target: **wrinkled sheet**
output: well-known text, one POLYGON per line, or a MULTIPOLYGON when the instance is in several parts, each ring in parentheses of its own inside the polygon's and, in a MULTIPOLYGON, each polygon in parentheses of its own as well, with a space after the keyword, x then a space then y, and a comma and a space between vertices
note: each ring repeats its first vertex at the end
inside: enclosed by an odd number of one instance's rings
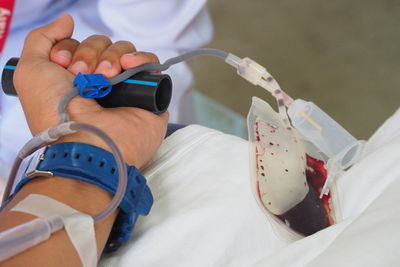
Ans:
POLYGON ((166 140, 152 161, 144 171, 154 195, 155 203, 149 216, 141 218, 136 227, 133 239, 116 253, 103 257, 100 266, 322 266, 392 266, 398 263, 400 232, 400 204, 400 168, 400 112, 398 111, 369 140, 362 160, 341 176, 336 182, 337 193, 343 220, 337 224, 306 238, 289 244, 280 239, 258 207, 251 192, 248 165, 248 143, 239 138, 194 125, 178 131, 166 140))
POLYGON ((372 137, 368 142, 365 150, 363 159, 350 169, 338 179, 336 185, 338 191, 343 220, 337 224, 313 235, 291 244, 279 250, 271 256, 264 257, 256 266, 381 266, 398 266, 400 249, 398 245, 400 238, 400 202, 400 113, 398 110, 372 137))
POLYGON ((398 111, 369 140, 362 160, 341 176, 336 182, 337 193, 343 220, 335 225, 306 238, 289 244, 279 238, 268 220, 258 207, 251 192, 248 165, 248 144, 245 140, 196 125, 189 126, 176 132, 166 139, 153 159, 143 171, 148 180, 155 199, 150 215, 140 218, 131 241, 115 253, 103 256, 98 266, 256 266, 398 266, 400 227, 400 157, 400 112, 398 111))
POLYGON ((248 165, 248 142, 242 139, 199 126, 193 125, 177 131, 165 140, 155 157, 143 172, 147 178, 155 200, 154 204, 149 216, 140 218, 135 230, 133 238, 129 244, 119 250, 116 254, 104 257, 99 266, 245 266, 254 263, 285 245, 274 233, 268 221, 259 208, 251 192, 248 165))

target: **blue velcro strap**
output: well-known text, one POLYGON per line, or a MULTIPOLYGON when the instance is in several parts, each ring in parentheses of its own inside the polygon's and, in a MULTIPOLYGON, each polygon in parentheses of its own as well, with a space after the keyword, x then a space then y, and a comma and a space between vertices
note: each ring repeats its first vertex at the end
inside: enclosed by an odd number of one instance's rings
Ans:
MULTIPOLYGON (((62 143, 49 146, 41 157, 41 160, 37 166, 36 170, 41 171, 50 171, 55 176, 81 180, 98 186, 114 195, 116 192, 118 184, 118 171, 115 159, 111 153, 102 149, 91 145, 80 143, 62 143)), ((108 243, 108 250, 119 247, 120 244, 129 240, 133 231, 133 226, 137 219, 138 215, 147 215, 149 212, 153 203, 153 198, 150 190, 146 183, 145 177, 133 166, 127 166, 128 176, 128 182, 125 194, 120 204, 120 212, 114 224, 108 243)), ((33 179, 25 178, 19 182, 14 191, 14 195, 26 183, 33 179)))
POLYGON ((112 86, 110 82, 101 74, 82 74, 80 71, 73 81, 74 86, 78 87, 80 95, 86 98, 100 98, 105 96, 111 92, 112 86))

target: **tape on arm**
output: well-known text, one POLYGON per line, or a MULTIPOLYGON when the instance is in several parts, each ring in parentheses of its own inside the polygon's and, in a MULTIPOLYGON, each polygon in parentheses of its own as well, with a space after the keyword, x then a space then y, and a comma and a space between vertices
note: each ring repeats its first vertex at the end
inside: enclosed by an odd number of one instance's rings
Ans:
POLYGON ((84 267, 93 267, 97 266, 97 248, 95 235, 93 218, 89 215, 80 212, 60 202, 46 196, 35 194, 31 194, 16 205, 12 210, 29 214, 39 217, 48 217, 56 215, 61 216, 64 223, 64 228, 77 252, 84 267))

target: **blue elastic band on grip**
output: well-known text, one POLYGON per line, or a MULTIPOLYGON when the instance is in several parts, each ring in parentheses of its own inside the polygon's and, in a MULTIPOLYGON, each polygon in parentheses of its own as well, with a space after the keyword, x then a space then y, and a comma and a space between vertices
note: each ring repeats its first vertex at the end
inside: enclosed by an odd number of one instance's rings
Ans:
POLYGON ((101 74, 82 74, 80 71, 75 78, 73 83, 75 87, 78 87, 80 95, 85 98, 100 98, 105 96, 112 91, 112 86, 110 82, 101 74))

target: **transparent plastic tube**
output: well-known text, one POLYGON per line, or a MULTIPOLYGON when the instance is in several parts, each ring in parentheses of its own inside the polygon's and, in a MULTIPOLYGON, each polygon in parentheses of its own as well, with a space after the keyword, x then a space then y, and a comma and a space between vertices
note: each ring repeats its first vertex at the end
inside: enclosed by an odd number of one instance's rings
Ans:
POLYGON ((326 155, 330 158, 340 153, 345 149, 353 146, 358 141, 354 137, 328 115, 312 102, 308 102, 301 99, 297 99, 288 107, 288 114, 294 127, 305 137, 326 155))
POLYGON ((46 240, 48 240, 51 234, 63 228, 63 222, 60 216, 55 216, 47 218, 37 218, 26 223, 17 226, 6 231, 0 232, 0 262, 7 260, 11 257, 16 255, 46 240))
MULTIPOLYGON (((173 65, 181 62, 186 61, 194 57, 205 55, 213 56, 226 59, 229 54, 221 50, 206 48, 197 49, 169 59, 161 64, 146 64, 133 68, 129 69, 114 77, 109 80, 112 85, 114 85, 128 79, 132 76, 140 72, 145 71, 162 71, 166 70, 173 65)), ((68 121, 68 116, 65 109, 70 100, 75 96, 79 94, 78 88, 74 87, 66 94, 59 104, 58 108, 58 112, 60 117, 60 123, 68 121)))
POLYGON ((74 122, 67 122, 48 129, 36 135, 23 146, 19 152, 15 160, 11 169, 3 195, 2 204, 4 204, 9 197, 14 184, 19 167, 24 159, 33 153, 37 150, 52 142, 57 140, 60 137, 75 132, 73 129, 72 131, 70 125, 74 122))
POLYGON ((117 164, 119 177, 117 190, 112 200, 108 206, 101 212, 93 216, 94 221, 96 222, 106 217, 110 214, 117 209, 123 198, 124 197, 127 185, 127 169, 121 153, 116 144, 105 132, 94 126, 89 124, 83 123, 73 123, 70 128, 77 131, 83 130, 81 131, 86 131, 94 134, 102 139, 107 145, 111 150, 114 156, 115 160, 117 164))
POLYGON ((18 155, 14 161, 14 162, 10 172, 9 177, 6 184, 4 191, 0 208, 0 212, 4 208, 6 203, 9 198, 10 195, 16 178, 16 173, 17 175, 19 167, 24 159, 20 157, 18 155))
POLYGON ((276 99, 280 116, 281 116, 286 127, 290 126, 286 111, 286 106, 288 106, 292 103, 293 99, 288 96, 281 88, 277 81, 273 77, 264 67, 253 60, 247 57, 242 59, 232 54, 228 54, 227 58, 225 60, 226 63, 236 68, 237 70, 237 74, 248 81, 254 85, 259 86, 263 88, 269 92, 276 99))

